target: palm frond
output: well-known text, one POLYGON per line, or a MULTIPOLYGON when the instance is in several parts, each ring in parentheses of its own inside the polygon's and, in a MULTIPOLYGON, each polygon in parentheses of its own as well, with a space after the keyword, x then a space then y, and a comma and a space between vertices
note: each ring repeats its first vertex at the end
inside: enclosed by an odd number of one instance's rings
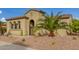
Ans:
POLYGON ((53 32, 55 30, 60 28, 60 17, 62 16, 62 12, 58 12, 54 17, 54 15, 52 11, 51 16, 47 14, 46 14, 44 19, 40 19, 38 25, 37 23, 37 28, 42 28, 47 30, 51 32, 53 32))

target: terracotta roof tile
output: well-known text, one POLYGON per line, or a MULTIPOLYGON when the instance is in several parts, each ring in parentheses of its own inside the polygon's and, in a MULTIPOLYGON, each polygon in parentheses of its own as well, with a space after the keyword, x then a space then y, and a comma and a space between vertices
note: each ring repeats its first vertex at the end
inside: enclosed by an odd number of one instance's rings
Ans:
POLYGON ((28 17, 24 16, 17 16, 19 17, 15 17, 7 19, 6 18, 7 21, 12 20, 22 19, 26 18, 24 19, 28 19, 28 17))
POLYGON ((68 19, 73 15, 67 14, 65 14, 61 16, 60 19, 68 19))

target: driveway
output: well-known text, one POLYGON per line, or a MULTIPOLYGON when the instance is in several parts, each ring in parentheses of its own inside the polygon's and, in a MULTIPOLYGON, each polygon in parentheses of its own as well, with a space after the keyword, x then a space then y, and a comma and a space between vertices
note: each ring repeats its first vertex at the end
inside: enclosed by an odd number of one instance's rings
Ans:
POLYGON ((16 45, 14 44, 1 41, 0 42, 0 50, 33 50, 33 49, 29 47, 19 46, 21 45, 16 45))

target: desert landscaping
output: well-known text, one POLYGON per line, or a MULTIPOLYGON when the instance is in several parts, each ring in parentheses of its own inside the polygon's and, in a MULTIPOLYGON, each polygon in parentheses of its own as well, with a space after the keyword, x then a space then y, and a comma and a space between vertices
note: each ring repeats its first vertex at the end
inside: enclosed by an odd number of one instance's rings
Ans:
MULTIPOLYGON (((44 36, 42 37, 30 36, 25 37, 27 36, 13 36, 15 37, 11 36, 8 37, 4 36, 0 36, 0 41, 5 42, 17 45, 23 46, 27 48, 27 47, 32 48, 28 50, 78 50, 79 48, 79 36, 63 36, 59 37, 61 36, 52 37, 44 36)), ((26 48, 25 50, 27 50, 26 48)), ((9 44, 9 45, 10 45, 11 44, 9 44)), ((17 47, 16 46, 16 48, 17 48, 17 47)), ((9 49, 8 48, 8 50, 9 50, 9 49)), ((19 50, 19 49, 18 48, 18 50, 19 50)), ((21 49, 20 48, 20 50, 21 50, 21 49)))

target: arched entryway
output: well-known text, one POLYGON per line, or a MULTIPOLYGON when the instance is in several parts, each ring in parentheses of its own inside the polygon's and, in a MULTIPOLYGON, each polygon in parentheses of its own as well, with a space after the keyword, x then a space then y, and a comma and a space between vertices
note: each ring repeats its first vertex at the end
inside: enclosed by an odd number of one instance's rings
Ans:
POLYGON ((33 35, 33 31, 34 25, 34 20, 30 20, 29 27, 29 35, 33 35))

